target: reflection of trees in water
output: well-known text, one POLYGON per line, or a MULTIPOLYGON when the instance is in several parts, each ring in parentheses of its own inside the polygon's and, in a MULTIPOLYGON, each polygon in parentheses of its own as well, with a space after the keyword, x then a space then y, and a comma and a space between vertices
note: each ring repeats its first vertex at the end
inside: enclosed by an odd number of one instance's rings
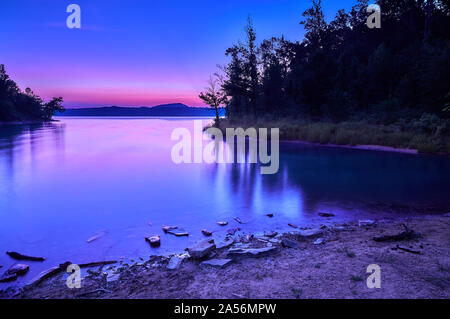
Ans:
MULTIPOLYGON (((289 191, 289 196, 297 196, 301 202, 305 213, 314 213, 323 206, 337 205, 343 209, 363 207, 368 203, 399 204, 414 205, 439 203, 449 205, 449 200, 445 193, 446 185, 450 184, 450 162, 444 158, 393 153, 366 151, 358 151, 345 149, 309 146, 301 146, 289 143, 281 143, 280 148, 280 168, 278 173, 273 175, 260 175, 259 164, 222 164, 222 168, 217 165, 212 165, 213 177, 217 183, 221 183, 223 189, 231 196, 239 195, 242 200, 251 204, 258 192, 259 197, 270 195, 275 200, 284 196, 283 191, 289 191), (222 172, 218 173, 221 168, 222 172)), ((245 149, 245 157, 248 158, 248 149, 245 149)), ((235 152, 239 151, 235 145, 235 152)))
POLYGON ((5 170, 7 174, 13 174, 15 161, 20 159, 29 151, 30 159, 32 163, 42 149, 46 148, 50 148, 63 155, 65 146, 64 138, 65 128, 65 124, 55 123, 34 123, 32 124, 10 124, 0 125, 0 165, 5 166, 5 170))
MULTIPOLYGON (((293 181, 290 179, 291 175, 295 176, 295 172, 300 166, 285 157, 280 153, 280 166, 277 174, 269 175, 262 175, 260 169, 260 163, 255 164, 249 163, 250 154, 247 142, 245 149, 240 149, 234 142, 234 148, 235 160, 240 156, 245 157, 245 163, 216 164, 211 164, 208 175, 214 182, 216 186, 220 191, 226 193, 219 195, 226 200, 226 194, 233 197, 236 201, 238 197, 241 206, 253 206, 256 200, 267 200, 268 195, 276 201, 279 197, 280 202, 286 199, 285 191, 289 191, 289 196, 296 197, 294 202, 301 203, 302 209, 308 211, 314 211, 321 198, 304 198, 304 192, 302 183, 298 180, 293 181)), ((225 141, 216 142, 216 148, 221 147, 227 152, 231 146, 225 141)))

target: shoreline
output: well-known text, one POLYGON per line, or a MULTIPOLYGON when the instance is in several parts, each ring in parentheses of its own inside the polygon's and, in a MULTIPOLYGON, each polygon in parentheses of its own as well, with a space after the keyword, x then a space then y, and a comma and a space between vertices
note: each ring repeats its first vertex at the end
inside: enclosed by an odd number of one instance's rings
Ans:
POLYGON ((50 121, 12 121, 10 122, 0 121, 0 125, 20 125, 37 124, 44 124, 56 122, 61 122, 58 120, 53 119, 50 121))
MULTIPOLYGON (((349 145, 329 144, 331 143, 324 144, 305 141, 299 140, 280 140, 280 142, 294 143, 298 143, 308 145, 319 146, 324 147, 343 148, 347 149, 366 150, 370 151, 391 152, 409 154, 416 155, 420 154, 418 150, 414 149, 397 148, 393 147, 377 145, 349 145)), ((434 154, 437 155, 449 155, 447 154, 434 154)))
POLYGON ((189 253, 164 256, 155 256, 129 264, 121 261, 113 265, 103 265, 90 268, 82 275, 82 289, 70 289, 65 286, 67 275, 63 271, 37 284, 18 289, 7 289, 0 293, 0 298, 209 298, 217 299, 274 298, 450 298, 450 238, 449 233, 450 219, 447 215, 441 216, 421 216, 405 219, 354 222, 313 229, 301 228, 278 234, 249 234, 241 232, 228 236, 227 241, 216 241, 214 249, 205 239, 200 248, 191 247, 189 253), (375 242, 372 237, 389 234, 396 234, 402 231, 404 222, 410 229, 421 234, 420 238, 405 241, 385 242, 375 242), (381 265, 383 280, 382 289, 370 289, 366 287, 365 267, 373 263, 381 265), (206 253, 198 259, 200 252, 206 253), (412 253, 402 249, 410 249, 412 253))
POLYGON ((446 136, 437 136, 409 130, 403 130, 397 125, 377 125, 360 122, 351 122, 335 123, 319 122, 303 123, 287 119, 283 120, 262 122, 232 121, 223 118, 218 125, 214 123, 204 128, 213 127, 220 129, 224 135, 227 128, 235 129, 240 128, 246 129, 250 127, 259 128, 279 128, 279 141, 288 142, 307 143, 312 145, 376 151, 381 151, 416 154, 450 155, 450 139, 446 136))

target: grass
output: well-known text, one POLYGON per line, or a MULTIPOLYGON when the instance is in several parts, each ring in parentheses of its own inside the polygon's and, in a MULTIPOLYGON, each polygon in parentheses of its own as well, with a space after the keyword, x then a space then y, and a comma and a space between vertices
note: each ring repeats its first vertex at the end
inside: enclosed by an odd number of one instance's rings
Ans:
POLYGON ((280 129, 280 139, 285 140, 295 140, 315 143, 353 146, 358 145, 368 145, 385 146, 397 148, 416 150, 420 153, 443 154, 450 154, 450 141, 448 137, 432 134, 427 134, 412 130, 404 130, 398 125, 375 125, 362 122, 347 122, 337 123, 315 122, 305 122, 300 120, 288 119, 281 119, 276 121, 270 120, 262 120, 250 121, 245 119, 230 121, 224 118, 218 126, 220 129, 241 127, 244 128, 253 127, 258 128, 263 127, 280 129))

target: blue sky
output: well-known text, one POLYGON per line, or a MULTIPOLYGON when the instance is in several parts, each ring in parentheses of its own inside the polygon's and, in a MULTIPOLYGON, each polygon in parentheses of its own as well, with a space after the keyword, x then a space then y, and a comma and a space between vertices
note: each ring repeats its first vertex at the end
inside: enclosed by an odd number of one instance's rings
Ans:
MULTIPOLYGON (((99 105, 118 105, 127 106, 154 105, 162 103, 181 102, 191 105, 202 105, 196 95, 205 85, 210 73, 214 72, 217 64, 224 64, 227 60, 224 55, 225 49, 244 37, 243 31, 248 14, 252 17, 259 40, 283 35, 290 40, 301 40, 304 33, 303 28, 299 23, 302 12, 310 6, 310 2, 302 0, 279 0, 177 1, 129 0, 125 1, 85 0, 16 0, 0 2, 0 62, 6 65, 7 71, 22 89, 29 86, 38 94, 47 99, 56 96, 64 96, 66 107, 81 107, 99 105), (66 24, 66 7, 73 2, 81 7, 81 30, 67 29, 66 24)), ((323 1, 324 12, 328 20, 333 18, 339 8, 349 9, 356 1, 323 1)))

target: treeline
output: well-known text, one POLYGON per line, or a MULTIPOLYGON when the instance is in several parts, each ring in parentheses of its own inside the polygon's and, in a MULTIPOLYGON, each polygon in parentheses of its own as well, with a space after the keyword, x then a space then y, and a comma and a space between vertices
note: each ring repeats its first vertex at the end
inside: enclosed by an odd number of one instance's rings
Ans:
POLYGON ((30 88, 26 88, 23 93, 18 86, 8 75, 3 64, 0 64, 0 122, 23 121, 50 121, 56 111, 65 111, 62 105, 63 99, 62 97, 54 98, 50 101, 46 102, 32 91, 30 88))
POLYGON ((281 37, 258 42, 250 17, 246 29, 246 41, 232 46, 225 52, 231 59, 230 63, 222 68, 224 75, 222 86, 223 93, 227 98, 227 119, 270 119, 291 118, 312 121, 325 121, 333 123, 348 121, 364 121, 375 124, 409 123, 442 129, 448 133, 449 128, 450 74, 450 7, 448 1, 402 0, 380 0, 375 2, 381 7, 381 28, 370 29, 366 24, 369 15, 366 11, 369 4, 367 0, 359 0, 349 13, 341 9, 332 22, 325 22, 321 0, 312 0, 312 7, 304 12, 302 20, 306 33, 302 41, 292 42, 281 37))

